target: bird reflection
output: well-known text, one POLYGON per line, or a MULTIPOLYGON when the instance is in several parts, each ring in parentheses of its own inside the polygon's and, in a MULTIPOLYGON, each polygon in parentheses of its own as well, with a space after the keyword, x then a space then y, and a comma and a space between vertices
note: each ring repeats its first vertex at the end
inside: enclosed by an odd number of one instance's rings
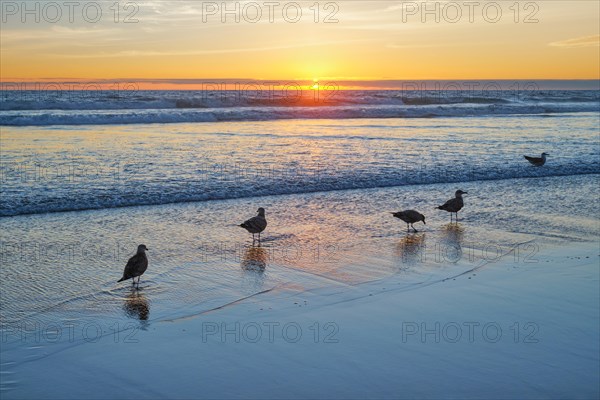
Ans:
POLYGON ((266 248, 252 246, 245 249, 241 259, 241 267, 244 272, 241 283, 243 290, 247 290, 249 293, 253 293, 262 290, 265 279, 264 272, 267 266, 268 254, 266 248))
POLYGON ((251 246, 246 248, 242 257, 241 263, 242 269, 247 270, 253 271, 257 271, 261 272, 266 268, 267 264, 268 255, 266 249, 262 247, 251 246))
POLYGON ((397 246, 397 254, 403 264, 413 266, 420 262, 424 262, 425 233, 416 234, 418 233, 409 234, 409 233, 401 239, 397 246))
POLYGON ((462 248, 464 232, 464 228, 459 225, 450 223, 443 227, 442 232, 440 251, 442 260, 454 263, 458 262, 462 256, 462 248))
POLYGON ((138 290, 133 289, 129 294, 125 300, 124 306, 124 310, 127 316, 131 318, 138 319, 144 322, 148 320, 150 308, 149 303, 144 294, 143 294, 138 290))

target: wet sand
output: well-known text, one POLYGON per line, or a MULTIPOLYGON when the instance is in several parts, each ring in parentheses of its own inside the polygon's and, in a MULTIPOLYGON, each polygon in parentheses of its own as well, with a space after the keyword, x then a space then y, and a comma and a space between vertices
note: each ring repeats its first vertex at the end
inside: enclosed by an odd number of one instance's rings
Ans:
POLYGON ((334 192, 5 218, 3 222, 2 317, 2 395, 6 398, 206 397, 210 398, 403 397, 490 397, 523 398, 598 397, 598 355, 598 204, 588 200, 598 195, 597 175, 461 183, 460 188, 469 192, 459 224, 449 224, 449 215, 433 207, 456 188, 455 184, 425 185, 334 192), (141 235, 149 248, 150 266, 137 292, 127 283, 115 283, 141 235), (231 210, 255 211, 257 204, 266 208, 269 222, 261 247, 251 247, 251 240, 231 216, 231 210), (388 213, 410 203, 427 215, 427 225, 414 234, 388 213), (544 207, 560 195, 561 208, 544 207), (137 221, 134 225, 123 222, 125 217, 137 221))

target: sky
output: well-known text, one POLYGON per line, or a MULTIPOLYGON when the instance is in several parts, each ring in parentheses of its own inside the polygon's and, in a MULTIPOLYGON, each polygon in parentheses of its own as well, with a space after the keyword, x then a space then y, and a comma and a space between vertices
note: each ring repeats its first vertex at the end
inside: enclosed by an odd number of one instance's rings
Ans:
POLYGON ((166 83, 198 79, 331 80, 354 81, 446 79, 600 79, 600 1, 444 1, 428 2, 382 1, 277 1, 204 2, 200 1, 121 1, 116 8, 114 1, 80 1, 69 7, 66 2, 15 2, 2 0, 1 5, 1 82, 57 80, 138 80, 166 83))

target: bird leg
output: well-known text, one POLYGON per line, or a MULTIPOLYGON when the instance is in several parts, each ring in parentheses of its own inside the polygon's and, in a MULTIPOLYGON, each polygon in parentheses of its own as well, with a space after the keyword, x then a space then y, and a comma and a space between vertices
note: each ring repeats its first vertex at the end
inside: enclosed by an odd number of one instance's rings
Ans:
POLYGON ((458 224, 458 212, 454 213, 456 214, 456 221, 458 224))
POLYGON ((415 229, 417 228, 414 228, 414 224, 411 224, 412 229, 413 227, 414 232, 419 232, 415 229))
POLYGON ((407 223, 407 232, 409 232, 410 228, 409 223, 407 223))

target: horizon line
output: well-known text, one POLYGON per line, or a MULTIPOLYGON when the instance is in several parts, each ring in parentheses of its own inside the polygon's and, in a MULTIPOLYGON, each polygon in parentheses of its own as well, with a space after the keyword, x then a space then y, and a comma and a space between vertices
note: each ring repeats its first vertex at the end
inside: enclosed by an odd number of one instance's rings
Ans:
MULTIPOLYGON (((250 85, 266 86, 265 89, 257 88, 261 90, 282 90, 286 87, 295 85, 307 89, 317 89, 321 87, 328 90, 536 90, 600 90, 600 79, 587 79, 583 78, 571 79, 505 79, 365 79, 335 78, 301 79, 213 78, 161 78, 157 79, 147 78, 92 78, 88 79, 63 77, 57 78, 40 78, 34 79, 0 78, 0 90, 53 90, 47 85, 63 85, 67 86, 82 85, 97 85, 96 90, 110 90, 112 85, 114 90, 215 90, 257 90, 250 85)), ((87 91, 95 88, 86 88, 87 91)))

